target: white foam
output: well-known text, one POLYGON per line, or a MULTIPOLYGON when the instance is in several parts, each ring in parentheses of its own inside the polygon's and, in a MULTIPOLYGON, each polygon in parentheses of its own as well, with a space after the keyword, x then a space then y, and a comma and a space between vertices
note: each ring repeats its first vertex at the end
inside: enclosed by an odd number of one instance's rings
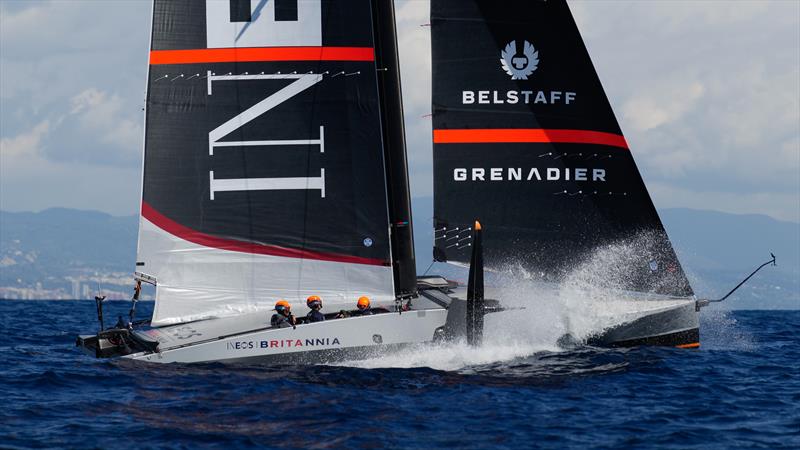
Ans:
MULTIPOLYGON (((484 343, 475 349, 462 342, 424 345, 362 361, 347 362, 343 365, 370 368, 396 367, 400 368, 427 367, 442 370, 460 370, 466 367, 509 361, 530 356, 541 351, 559 351, 558 339, 567 333, 579 340, 598 334, 612 326, 634 319, 654 310, 684 302, 683 300, 653 302, 626 297, 622 290, 632 284, 628 274, 641 271, 642 261, 648 261, 664 248, 658 248, 663 242, 658 235, 643 234, 633 239, 600 248, 589 258, 580 262, 557 284, 539 282, 535 273, 528 272, 518 263, 511 261, 502 271, 491 273, 491 284, 499 287, 486 287, 486 297, 500 300, 502 306, 517 309, 487 315, 485 320, 484 343)), ((666 278, 658 278, 658 282, 675 282, 666 278)))
MULTIPOLYGON (((341 365, 365 368, 405 368, 428 367, 438 370, 451 371, 461 370, 467 367, 510 361, 531 356, 544 351, 555 352, 561 350, 556 343, 559 338, 571 329, 567 326, 571 322, 566 315, 571 311, 564 308, 559 298, 545 295, 532 295, 537 286, 530 281, 523 281, 500 290, 492 290, 506 307, 524 307, 524 308, 486 315, 484 340, 481 346, 471 347, 462 340, 448 343, 420 345, 366 360, 345 362, 341 365)), ((584 332, 589 335, 593 330, 590 325, 582 324, 584 332)))
POLYGON ((518 343, 499 345, 485 344, 479 347, 470 347, 464 341, 445 344, 431 344, 415 346, 407 349, 375 358, 359 361, 344 362, 340 365, 365 368, 407 368, 426 367, 446 371, 456 371, 468 367, 508 361, 529 356, 537 352, 553 348, 540 348, 522 343, 518 343))

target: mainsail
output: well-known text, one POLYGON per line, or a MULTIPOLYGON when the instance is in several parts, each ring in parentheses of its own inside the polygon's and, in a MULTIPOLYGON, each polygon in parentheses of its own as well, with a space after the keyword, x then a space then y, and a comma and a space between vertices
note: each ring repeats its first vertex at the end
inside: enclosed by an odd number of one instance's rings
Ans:
MULTIPOLYGON (((406 172, 386 171, 387 161, 405 160, 404 142, 387 142, 384 119, 396 120, 399 101, 386 101, 383 97, 400 97, 399 84, 386 86, 375 60, 396 71, 397 63, 376 52, 375 24, 380 16, 369 0, 347 1, 154 0, 148 85, 143 186, 137 265, 139 277, 157 284, 154 326, 229 315, 273 305, 279 297, 296 303, 312 293, 324 297, 327 306, 350 305, 362 294, 379 301, 395 299, 394 267, 414 267, 413 254, 406 251, 401 262, 393 254, 391 224, 410 220, 409 207, 388 208, 387 184, 406 172)), ((410 232, 401 245, 412 245, 410 232)), ((395 43, 384 38, 382 49, 395 43)), ((414 289, 404 284, 402 293, 414 289)))
POLYGON ((484 226, 484 249, 487 268, 521 267, 534 277, 548 281, 561 281, 578 267, 588 264, 613 265, 615 288, 679 296, 692 296, 692 291, 646 189, 565 0, 537 1, 431 0, 433 78, 433 105, 435 258, 439 261, 466 263, 469 259, 470 224, 478 218, 484 226))

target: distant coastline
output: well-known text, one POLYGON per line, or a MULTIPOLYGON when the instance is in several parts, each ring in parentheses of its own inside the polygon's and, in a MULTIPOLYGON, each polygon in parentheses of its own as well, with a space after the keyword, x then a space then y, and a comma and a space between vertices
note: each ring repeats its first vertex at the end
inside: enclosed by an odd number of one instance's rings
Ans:
MULTIPOLYGON (((0 300, 91 300, 99 292, 113 300, 129 300, 133 293, 132 271, 135 260, 139 216, 114 216, 96 211, 53 208, 38 212, 0 212, 0 300)), ((759 263, 768 258, 770 250, 777 255, 778 266, 763 271, 739 292, 725 307, 733 309, 800 309, 800 224, 778 220, 762 215, 747 214, 743 215, 691 209, 678 208, 659 211, 668 233, 698 295, 711 297, 723 294, 759 263)), ((433 216, 433 201, 431 197, 418 197, 413 200, 414 230, 418 273, 424 272, 431 263, 432 233, 429 218, 433 216)), ((153 287, 146 286, 142 300, 153 300, 153 287)), ((432 273, 451 270, 448 266, 437 264, 431 268, 432 273)))

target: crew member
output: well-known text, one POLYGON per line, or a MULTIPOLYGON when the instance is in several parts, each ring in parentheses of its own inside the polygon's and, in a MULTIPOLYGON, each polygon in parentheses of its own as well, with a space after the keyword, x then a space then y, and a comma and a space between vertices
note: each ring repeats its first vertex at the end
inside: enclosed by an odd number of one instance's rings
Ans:
POLYGON ((373 315, 373 311, 371 309, 370 303, 370 299, 366 296, 361 296, 357 302, 357 306, 358 310, 354 312, 354 316, 360 316, 373 315))
POLYGON ((282 328, 291 327, 296 328, 296 321, 295 316, 291 314, 291 306, 286 300, 279 300, 275 305, 276 314, 273 314, 271 318, 271 327, 282 328))
POLYGON ((314 295, 307 297, 307 305, 310 310, 306 317, 306 322, 309 323, 324 321, 325 317, 320 311, 322 307, 322 300, 319 296, 314 295))

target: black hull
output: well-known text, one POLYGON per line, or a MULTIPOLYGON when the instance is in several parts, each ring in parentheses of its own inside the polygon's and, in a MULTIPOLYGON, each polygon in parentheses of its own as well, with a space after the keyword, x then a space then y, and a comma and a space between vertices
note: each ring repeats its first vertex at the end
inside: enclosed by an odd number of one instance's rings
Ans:
POLYGON ((664 346, 684 348, 698 348, 700 345, 699 327, 694 329, 687 330, 656 336, 651 336, 620 341, 604 342, 600 339, 596 341, 590 340, 589 343, 601 346, 620 348, 619 347, 654 346, 664 346))
POLYGON ((588 339, 587 344, 605 347, 663 346, 668 346, 686 348, 697 348, 700 344, 698 313, 695 306, 695 302, 687 301, 685 304, 644 316, 632 321, 610 328, 601 334, 588 339))

